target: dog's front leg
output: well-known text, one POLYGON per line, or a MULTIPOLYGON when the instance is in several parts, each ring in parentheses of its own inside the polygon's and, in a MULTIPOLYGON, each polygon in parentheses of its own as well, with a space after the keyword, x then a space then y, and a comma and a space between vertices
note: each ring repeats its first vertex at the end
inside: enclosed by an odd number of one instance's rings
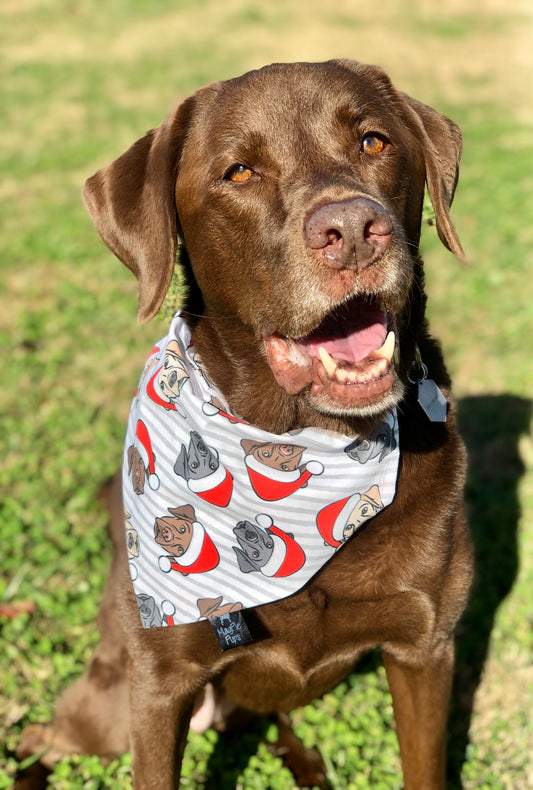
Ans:
POLYGON ((446 769, 445 760, 446 727, 453 672, 453 639, 438 655, 420 666, 401 662, 390 653, 384 652, 383 659, 393 700, 393 705, 404 776, 404 790, 444 790, 446 769))
POLYGON ((143 661, 140 667, 136 661, 130 668, 131 741, 132 749, 133 783, 134 790, 175 790, 179 785, 180 769, 196 693, 201 689, 201 681, 194 685, 185 672, 174 675, 151 672, 143 661))

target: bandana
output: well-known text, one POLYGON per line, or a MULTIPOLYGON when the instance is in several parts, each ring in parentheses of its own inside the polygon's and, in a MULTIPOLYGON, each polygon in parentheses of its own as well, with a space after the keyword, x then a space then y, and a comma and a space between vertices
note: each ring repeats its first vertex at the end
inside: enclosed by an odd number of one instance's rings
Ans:
POLYGON ((219 617, 289 596, 302 587, 365 522, 393 501, 400 453, 396 413, 392 411, 368 439, 358 439, 310 427, 278 435, 256 428, 230 413, 221 393, 212 385, 192 342, 190 332, 182 314, 175 315, 168 334, 152 349, 132 405, 125 444, 123 477, 126 536, 131 575, 144 628, 175 625, 219 617))

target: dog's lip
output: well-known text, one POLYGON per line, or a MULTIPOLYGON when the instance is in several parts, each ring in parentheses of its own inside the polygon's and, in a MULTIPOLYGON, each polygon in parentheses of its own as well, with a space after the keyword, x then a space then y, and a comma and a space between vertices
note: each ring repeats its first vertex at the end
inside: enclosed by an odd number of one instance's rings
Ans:
POLYGON ((315 329, 303 336, 292 338, 277 332, 263 333, 264 347, 272 370, 279 384, 290 394, 296 394, 309 387, 312 395, 329 398, 341 405, 355 408, 385 396, 394 384, 394 359, 398 353, 394 319, 376 298, 355 298, 328 314, 315 329))

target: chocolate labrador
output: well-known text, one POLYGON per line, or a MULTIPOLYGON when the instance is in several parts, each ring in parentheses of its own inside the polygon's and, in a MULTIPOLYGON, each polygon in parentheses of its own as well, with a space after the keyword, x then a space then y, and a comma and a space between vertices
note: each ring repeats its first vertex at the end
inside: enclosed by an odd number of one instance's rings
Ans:
MULTIPOLYGON (((135 490, 125 465, 123 495, 118 478, 109 486, 114 556, 99 618, 101 640, 87 673, 63 694, 53 724, 29 726, 18 750, 21 757, 47 749, 41 760, 47 766, 70 751, 112 756, 132 748, 134 787, 139 790, 177 788, 188 728, 222 727, 240 711, 279 714, 282 738, 293 747, 286 713, 313 700, 344 678, 364 651, 380 648, 391 690, 406 790, 442 790, 445 786, 445 735, 454 651, 454 629, 464 609, 472 574, 470 539, 463 511, 464 450, 456 429, 448 377, 439 345, 427 331, 423 267, 418 251, 424 193, 427 184, 440 240, 460 258, 464 256, 449 213, 457 179, 462 137, 457 126, 436 111, 398 91, 381 69, 344 59, 320 64, 276 64, 199 90, 118 159, 86 182, 85 203, 102 239, 139 280, 139 321, 150 320, 163 304, 178 254, 189 293, 179 326, 165 342, 181 379, 169 397, 163 362, 166 345, 156 347, 140 386, 158 413, 188 420, 194 389, 203 401, 204 423, 156 449, 143 420, 135 417, 129 444, 137 448, 145 482, 135 490), (238 574, 236 535, 228 525, 229 548, 209 534, 210 564, 199 565, 208 537, 208 505, 224 516, 238 495, 241 516, 233 525, 248 523, 247 553, 260 532, 264 543, 261 568, 250 565, 239 593, 232 596, 207 584, 197 617, 179 613, 181 591, 227 567, 230 581, 238 574), (156 565, 160 519, 188 507, 188 539, 156 565), (280 464, 241 465, 254 485, 252 502, 237 493, 237 453, 250 444, 275 449, 280 464), (203 471, 214 480, 200 489, 193 458, 189 475, 179 469, 180 446, 189 444, 206 452, 203 471), (154 512, 136 505, 163 495, 170 480, 191 488, 154 512), (151 551, 153 591, 132 585, 140 572, 136 565, 145 551, 151 551), (233 455, 204 435, 210 425, 238 434, 233 455), (222 631, 234 637, 220 648, 204 601, 220 604, 222 631), (334 455, 320 458, 315 443, 340 449, 344 465, 328 478, 334 455), (324 558, 302 577, 313 551, 305 540, 318 537, 324 558), (124 508, 129 529, 139 534, 138 550, 128 557, 124 535, 124 508), (293 441, 303 461, 289 464, 293 441), (266 603, 266 589, 276 582, 282 586, 266 603), (328 489, 329 504, 319 504, 321 486, 328 489), (291 513, 285 531, 277 521, 291 513), (186 558, 194 543, 195 559, 186 558)), ((328 786, 319 763, 303 750, 290 762, 299 782, 328 786)))

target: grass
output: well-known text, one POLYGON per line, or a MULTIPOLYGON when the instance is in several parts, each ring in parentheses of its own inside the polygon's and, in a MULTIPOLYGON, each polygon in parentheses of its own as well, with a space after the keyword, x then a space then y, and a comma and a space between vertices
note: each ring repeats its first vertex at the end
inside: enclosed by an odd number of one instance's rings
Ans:
MULTIPOLYGON (((94 622, 108 562, 105 516, 95 498, 100 484, 118 465, 129 403, 145 353, 160 330, 163 318, 144 328, 135 324, 136 283, 97 239, 79 199, 82 181, 164 117, 177 99, 212 79, 231 76, 271 60, 321 59, 340 55, 383 64, 402 88, 446 112, 464 128, 465 150, 454 216, 471 264, 464 268, 440 246, 432 227, 423 236, 433 328, 443 341, 459 398, 461 423, 470 458, 467 499, 479 566, 472 603, 459 632, 456 688, 450 723, 451 789, 524 790, 533 786, 533 728, 530 715, 533 704, 533 444, 531 440, 531 339, 533 327, 531 186, 533 166, 528 88, 532 72, 529 37, 532 19, 525 5, 493 0, 480 17, 475 0, 417 5, 384 0, 377 15, 371 6, 340 0, 333 9, 325 0, 275 0, 261 6, 246 0, 114 1, 101 7, 89 0, 4 0, 0 12, 1 72, 0 181, 0 339, 2 355, 0 489, 0 528, 3 574, 0 583, 0 605, 25 603, 32 611, 0 619, 0 790, 11 786, 17 767, 14 753, 21 728, 31 721, 49 718, 59 692, 82 672, 96 640, 94 622)), ((292 716, 297 730, 306 743, 320 746, 334 790, 395 790, 402 787, 390 700, 379 656, 371 655, 343 684, 292 716)), ((191 736, 185 759, 183 788, 291 788, 293 779, 267 749, 275 733, 265 720, 237 741, 214 735, 191 736)), ((50 782, 54 788, 130 788, 128 755, 107 766, 95 758, 77 757, 58 765, 50 782)))

